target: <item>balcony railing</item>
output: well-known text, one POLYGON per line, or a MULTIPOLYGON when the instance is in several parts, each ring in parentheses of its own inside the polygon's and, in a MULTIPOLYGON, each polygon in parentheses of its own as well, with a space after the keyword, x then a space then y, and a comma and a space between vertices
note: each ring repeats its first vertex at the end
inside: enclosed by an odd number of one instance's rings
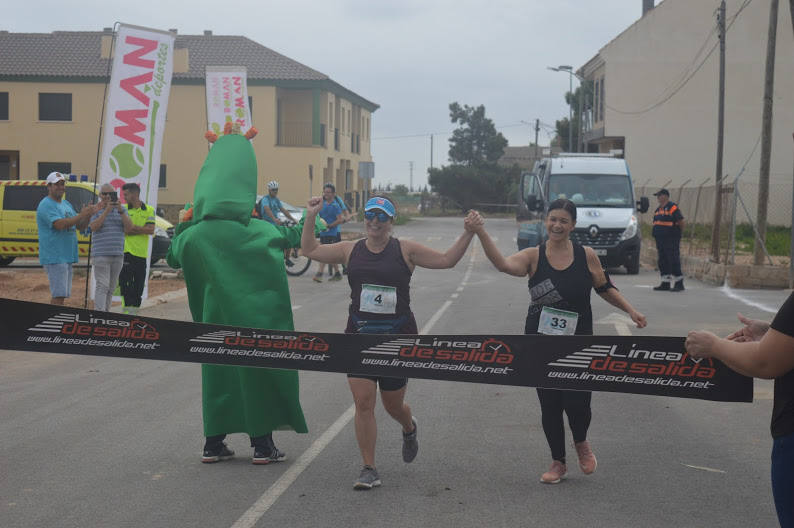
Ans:
MULTIPOLYGON (((311 121, 280 121, 277 125, 277 145, 282 146, 293 146, 306 147, 317 146, 319 143, 314 143, 313 136, 313 129, 311 121)), ((320 129, 319 146, 326 146, 326 125, 321 123, 320 129)))

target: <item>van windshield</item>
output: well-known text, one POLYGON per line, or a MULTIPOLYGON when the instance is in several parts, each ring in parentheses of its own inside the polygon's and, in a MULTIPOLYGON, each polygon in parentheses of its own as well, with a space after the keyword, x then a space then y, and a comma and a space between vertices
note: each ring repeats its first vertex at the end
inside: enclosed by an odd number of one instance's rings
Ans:
POLYGON ((614 207, 618 208, 633 207, 632 198, 632 191, 629 178, 625 175, 585 174, 552 174, 549 181, 549 200, 553 201, 559 198, 566 198, 572 201, 579 207, 583 206, 596 207, 614 207))

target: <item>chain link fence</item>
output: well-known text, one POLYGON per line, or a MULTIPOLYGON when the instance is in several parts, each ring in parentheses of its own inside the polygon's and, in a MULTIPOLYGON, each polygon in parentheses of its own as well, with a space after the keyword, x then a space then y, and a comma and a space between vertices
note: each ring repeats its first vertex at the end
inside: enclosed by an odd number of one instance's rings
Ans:
MULTIPOLYGON (((757 235, 757 206, 759 187, 757 183, 736 180, 723 184, 720 195, 721 212, 719 220, 719 261, 726 264, 752 264, 754 244, 757 235)), ((679 206, 686 221, 680 247, 682 256, 712 258, 712 242, 717 192, 713 177, 698 183, 688 182, 684 186, 664 185, 670 191, 670 199, 679 206)), ((789 265, 792 204, 792 182, 771 182, 769 188, 766 236, 764 242, 765 251, 764 264, 784 267, 789 265)), ((648 196, 651 204, 648 212, 638 215, 644 237, 652 242, 651 233, 654 211, 658 205, 653 195, 661 186, 647 183, 636 188, 636 196, 648 196)))

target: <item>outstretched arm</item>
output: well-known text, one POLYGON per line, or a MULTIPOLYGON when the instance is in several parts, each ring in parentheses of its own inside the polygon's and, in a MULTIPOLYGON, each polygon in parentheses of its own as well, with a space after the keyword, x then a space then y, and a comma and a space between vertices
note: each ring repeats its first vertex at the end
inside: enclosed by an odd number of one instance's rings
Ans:
POLYGON ((464 220, 464 231, 456 241, 447 251, 443 253, 418 243, 410 241, 401 241, 403 252, 411 266, 418 266, 431 269, 446 269, 454 267, 459 261, 465 253, 474 235, 473 225, 476 220, 472 210, 464 220))
POLYGON ((585 246, 585 251, 587 259, 588 268, 593 279, 593 285, 600 297, 612 305, 627 313, 638 328, 643 328, 648 325, 645 316, 636 310, 622 294, 616 288, 611 286, 601 292, 597 290, 607 285, 608 280, 604 272, 599 259, 592 248, 585 246))
POLYGON ((301 250, 303 254, 312 259, 322 263, 335 264, 346 263, 353 246, 353 242, 346 241, 333 244, 320 245, 314 235, 314 229, 316 218, 323 206, 321 197, 314 197, 309 200, 301 236, 301 250))
POLYGON ((474 211, 474 216, 470 223, 472 228, 476 233, 480 241, 486 255, 497 270, 510 275, 522 277, 528 274, 533 252, 537 253, 537 248, 527 248, 517 253, 505 258, 498 249, 484 227, 484 222, 480 214, 474 211))
POLYGON ((695 358, 706 357, 712 357, 718 359, 737 372, 744 375, 768 379, 777 378, 794 369, 794 338, 770 328, 760 341, 739 342, 720 338, 711 332, 703 331, 690 331, 686 340, 686 351, 695 358))

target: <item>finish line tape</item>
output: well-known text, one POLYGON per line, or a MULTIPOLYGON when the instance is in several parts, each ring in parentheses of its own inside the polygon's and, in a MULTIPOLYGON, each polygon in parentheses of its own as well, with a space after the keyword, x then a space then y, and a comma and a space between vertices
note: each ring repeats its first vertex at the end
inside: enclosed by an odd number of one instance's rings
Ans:
POLYGON ((687 354, 682 337, 501 335, 452 335, 340 334, 268 330, 176 321, 88 310, 5 299, 0 299, 0 349, 272 368, 346 373, 518 386, 655 395, 720 401, 752 402, 754 381, 731 370, 717 360, 708 359, 696 360, 687 354))

